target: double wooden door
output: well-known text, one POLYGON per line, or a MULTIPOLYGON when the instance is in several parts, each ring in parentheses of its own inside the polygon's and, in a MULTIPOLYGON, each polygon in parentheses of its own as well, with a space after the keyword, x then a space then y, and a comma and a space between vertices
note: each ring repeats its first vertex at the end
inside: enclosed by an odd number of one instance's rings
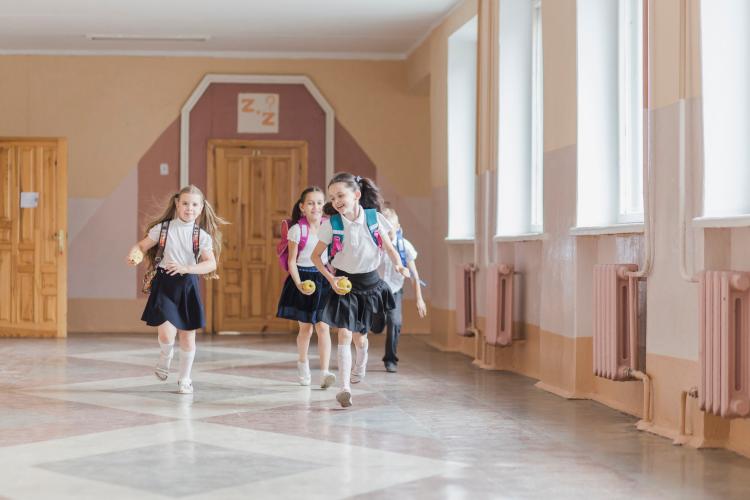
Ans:
POLYGON ((0 336, 66 337, 67 315, 67 268, 66 257, 67 205, 66 142, 62 140, 0 140, 0 336))
POLYGON ((209 142, 208 175, 208 189, 210 198, 215 202, 217 213, 232 223, 223 227, 222 250, 218 268, 220 279, 211 282, 208 290, 209 328, 213 331, 258 332, 290 332, 297 326, 288 321, 276 318, 278 300, 286 273, 279 268, 276 252, 281 220, 290 216, 292 207, 307 181, 307 144, 301 141, 249 141, 215 140, 209 142))

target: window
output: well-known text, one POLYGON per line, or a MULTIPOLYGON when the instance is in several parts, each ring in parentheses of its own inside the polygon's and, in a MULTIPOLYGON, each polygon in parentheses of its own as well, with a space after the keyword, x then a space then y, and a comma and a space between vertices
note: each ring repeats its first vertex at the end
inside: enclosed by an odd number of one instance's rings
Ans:
POLYGON ((514 236, 541 232, 543 227, 543 68, 541 10, 541 0, 500 0, 499 45, 498 173, 497 236, 514 236))
POLYGON ((448 70, 447 81, 448 107, 447 125, 448 137, 448 198, 449 210, 448 239, 473 239, 475 234, 475 208, 476 109, 477 87, 477 18, 475 17, 448 38, 448 70))
POLYGON ((577 184, 578 190, 577 223, 579 227, 605 226, 643 221, 643 105, 643 0, 577 0, 577 117, 578 121, 577 142, 577 184))
POLYGON ((746 0, 705 0, 701 2, 702 90, 704 149, 704 198, 703 215, 709 217, 733 216, 750 214, 750 91, 750 3, 746 0))

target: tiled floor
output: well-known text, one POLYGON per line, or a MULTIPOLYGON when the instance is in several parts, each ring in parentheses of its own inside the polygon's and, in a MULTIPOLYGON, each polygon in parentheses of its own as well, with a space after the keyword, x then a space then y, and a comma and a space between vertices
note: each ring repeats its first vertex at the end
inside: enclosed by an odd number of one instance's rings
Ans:
POLYGON ((516 498, 634 499, 750 498, 750 460, 728 452, 674 447, 670 441, 634 430, 635 419, 590 401, 566 401, 533 387, 533 380, 512 374, 477 370, 462 355, 441 353, 425 345, 420 337, 404 337, 398 374, 385 373, 381 363, 383 336, 372 336, 369 371, 364 383, 354 386, 354 407, 344 410, 334 402, 335 391, 295 385, 295 348, 292 336, 201 337, 194 372, 195 395, 177 396, 174 374, 162 384, 150 372, 158 352, 155 336, 74 335, 62 341, 0 339, 0 498, 140 498, 261 498, 455 499, 516 498))

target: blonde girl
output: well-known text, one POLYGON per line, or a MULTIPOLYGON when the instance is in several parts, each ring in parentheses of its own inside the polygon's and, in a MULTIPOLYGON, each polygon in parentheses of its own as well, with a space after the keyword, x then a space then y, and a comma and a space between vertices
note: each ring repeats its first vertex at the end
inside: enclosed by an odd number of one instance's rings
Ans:
POLYGON ((149 325, 157 327, 161 352, 154 373, 161 380, 167 379, 172 358, 175 338, 179 333, 180 351, 178 386, 178 394, 193 394, 191 371, 195 353, 195 330, 205 326, 204 316, 197 276, 202 274, 214 279, 221 247, 219 226, 228 222, 217 216, 199 188, 189 185, 170 197, 168 204, 161 216, 148 224, 145 237, 132 248, 127 258, 130 265, 136 265, 144 255, 150 267, 156 271, 147 303, 141 319, 149 325))

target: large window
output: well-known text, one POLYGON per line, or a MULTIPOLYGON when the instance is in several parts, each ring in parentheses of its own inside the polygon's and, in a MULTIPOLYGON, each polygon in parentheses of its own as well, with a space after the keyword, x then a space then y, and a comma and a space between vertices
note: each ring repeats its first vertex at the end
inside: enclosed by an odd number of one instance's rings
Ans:
POLYGON ((605 226, 643 221, 643 127, 644 115, 643 92, 644 85, 643 62, 643 0, 577 0, 577 108, 578 127, 577 140, 578 166, 577 185, 577 225, 581 227, 605 226))
POLYGON ((543 74, 541 8, 541 0, 500 0, 499 36, 498 177, 497 236, 514 236, 542 232, 543 220, 542 206, 543 192, 543 74))
POLYGON ((702 0, 701 5, 702 80, 704 151, 704 200, 703 215, 709 217, 724 217, 750 214, 750 0, 702 0))
POLYGON ((477 71, 477 21, 476 16, 451 35, 448 41, 448 107, 448 187, 449 219, 448 238, 453 239, 473 239, 475 234, 475 189, 476 125, 477 71))

